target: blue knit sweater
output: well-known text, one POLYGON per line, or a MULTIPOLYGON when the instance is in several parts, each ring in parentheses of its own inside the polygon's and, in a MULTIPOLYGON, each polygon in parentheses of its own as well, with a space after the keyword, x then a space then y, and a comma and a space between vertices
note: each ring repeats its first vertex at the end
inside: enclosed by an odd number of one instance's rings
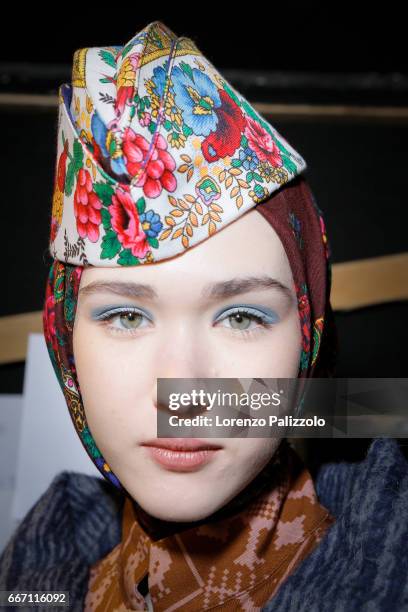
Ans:
MULTIPOLYGON (((363 612, 408 612, 408 464, 396 440, 385 438, 373 439, 364 461, 352 463, 344 462, 323 464, 316 475, 315 484, 319 500, 337 518, 318 546, 285 581, 264 608, 264 612, 363 612)), ((70 610, 81 611, 87 588, 90 565, 107 554, 120 541, 123 495, 102 478, 65 471, 57 475, 48 488, 22 521, 0 558, 0 590, 66 590, 70 592, 70 610)), ((25 610, 41 610, 27 606, 25 610)))

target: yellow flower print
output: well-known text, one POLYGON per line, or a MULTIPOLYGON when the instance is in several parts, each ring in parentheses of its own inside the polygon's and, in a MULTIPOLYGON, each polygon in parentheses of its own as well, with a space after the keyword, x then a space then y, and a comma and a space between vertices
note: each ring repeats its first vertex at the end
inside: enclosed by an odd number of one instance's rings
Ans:
POLYGON ((61 191, 56 187, 54 191, 52 205, 52 217, 57 220, 58 224, 60 225, 62 220, 63 210, 63 195, 61 191))
POLYGON ((155 85, 152 79, 146 79, 145 82, 145 86, 146 90, 150 97, 153 97, 155 94, 156 96, 155 89, 155 85))
POLYGON ((86 160, 86 165, 92 173, 93 181, 97 180, 96 179, 96 170, 95 163, 94 165, 88 157, 86 160))
POLYGON ((167 139, 171 147, 179 149, 185 146, 186 138, 185 134, 175 132, 171 132, 167 137, 167 139))
POLYGON ((160 107, 160 98, 155 94, 154 94, 151 99, 151 116, 157 118, 160 107))
POLYGON ((266 161, 262 161, 259 166, 259 173, 261 177, 269 183, 272 180, 274 180, 273 177, 274 176, 273 169, 270 164, 266 161))
POLYGON ((274 168, 273 172, 272 173, 272 180, 279 184, 282 184, 288 181, 289 179, 288 173, 284 168, 280 167, 278 168, 274 168))
POLYGON ((170 118, 171 121, 176 123, 180 129, 183 123, 181 114, 175 104, 173 94, 169 93, 166 100, 165 107, 165 115, 170 118))
POLYGON ((191 141, 192 146, 196 149, 200 149, 201 151, 201 142, 200 138, 196 137, 194 137, 191 141))
POLYGON ((255 189, 251 189, 248 193, 248 195, 252 198, 255 203, 258 203, 265 199, 267 195, 267 192, 265 188, 258 184, 257 184, 255 189))
POLYGON ((93 105, 91 98, 87 95, 86 96, 86 110, 89 116, 90 117, 94 108, 93 105))
POLYGON ((117 88, 124 87, 132 87, 134 83, 135 79, 135 69, 134 65, 135 59, 133 56, 128 56, 124 61, 121 66, 118 74, 117 81, 117 88))

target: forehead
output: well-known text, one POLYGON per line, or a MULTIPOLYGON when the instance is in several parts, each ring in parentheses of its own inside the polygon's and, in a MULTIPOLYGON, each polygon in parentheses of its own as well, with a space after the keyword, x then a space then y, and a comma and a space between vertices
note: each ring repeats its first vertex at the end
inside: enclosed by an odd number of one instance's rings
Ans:
POLYGON ((246 213, 205 240, 174 257, 151 264, 135 266, 110 268, 106 267, 84 268, 81 280, 81 287, 91 282, 102 281, 136 282, 148 284, 154 288, 157 294, 170 289, 174 291, 203 293, 204 289, 210 284, 218 283, 232 278, 271 277, 290 288, 294 285, 289 262, 281 241, 275 230, 261 214, 255 210, 251 210, 246 213))

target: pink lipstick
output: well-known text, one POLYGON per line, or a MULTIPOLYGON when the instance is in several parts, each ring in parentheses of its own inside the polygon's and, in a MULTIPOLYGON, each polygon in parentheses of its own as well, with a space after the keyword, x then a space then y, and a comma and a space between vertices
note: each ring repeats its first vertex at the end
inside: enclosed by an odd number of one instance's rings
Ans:
POLYGON ((162 466, 170 470, 186 472, 194 470, 206 464, 214 458, 218 451, 223 448, 219 445, 215 445, 203 440, 188 438, 156 438, 143 443, 142 446, 145 446, 153 460, 162 466))

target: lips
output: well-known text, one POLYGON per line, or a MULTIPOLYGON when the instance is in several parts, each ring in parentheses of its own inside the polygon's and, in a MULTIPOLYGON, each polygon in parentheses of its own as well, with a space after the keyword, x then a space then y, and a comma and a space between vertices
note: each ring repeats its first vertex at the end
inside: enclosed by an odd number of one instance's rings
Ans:
POLYGON ((162 468, 172 471, 181 472, 191 472, 200 469, 212 461, 222 448, 222 446, 210 443, 205 440, 193 438, 155 438, 140 444, 145 447, 148 454, 154 462, 162 468))
POLYGON ((146 446, 169 449, 175 451, 191 451, 214 450, 221 449, 222 445, 212 444, 205 440, 201 440, 196 438, 155 438, 142 443, 141 444, 142 446, 146 446))

